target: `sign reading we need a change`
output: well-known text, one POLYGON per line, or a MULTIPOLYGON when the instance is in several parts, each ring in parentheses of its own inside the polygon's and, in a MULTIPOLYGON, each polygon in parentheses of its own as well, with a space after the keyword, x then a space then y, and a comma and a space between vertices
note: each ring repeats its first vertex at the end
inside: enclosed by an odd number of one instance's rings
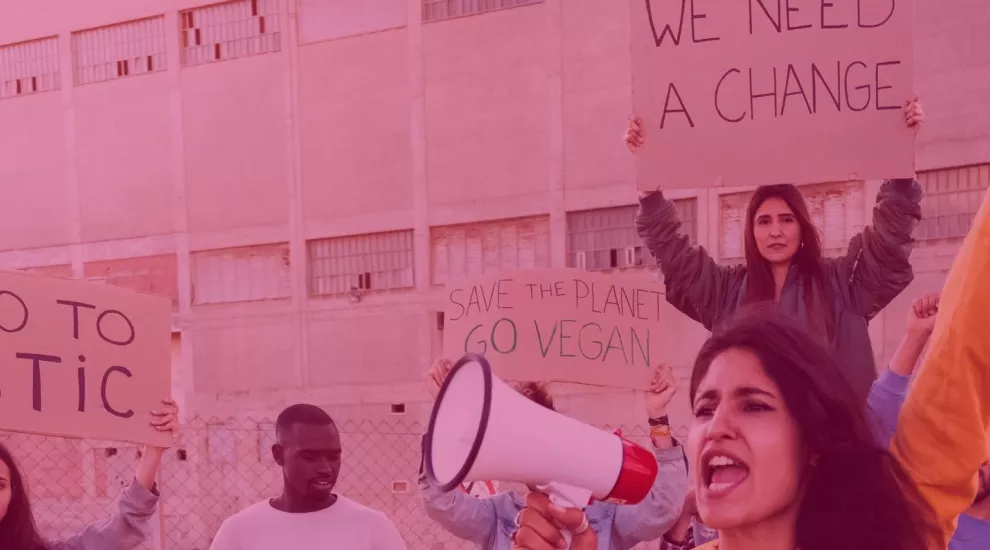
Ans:
POLYGON ((913 131, 906 126, 902 109, 913 96, 913 46, 914 0, 630 0, 634 111, 643 119, 646 141, 636 160, 641 189, 799 183, 913 177, 914 148, 913 131))
POLYGON ((171 302, 166 298, 137 292, 106 284, 46 277, 18 272, 0 272, 0 429, 26 433, 132 442, 167 447, 172 443, 171 432, 158 432, 151 424, 150 410, 161 407, 170 394, 171 328, 171 302))
POLYGON ((661 285, 621 274, 606 275, 577 269, 538 269, 506 271, 446 285, 445 296, 444 355, 454 360, 469 352, 485 355, 500 378, 517 381, 562 381, 639 390, 646 388, 653 374, 652 368, 661 362, 661 338, 665 299, 661 285))

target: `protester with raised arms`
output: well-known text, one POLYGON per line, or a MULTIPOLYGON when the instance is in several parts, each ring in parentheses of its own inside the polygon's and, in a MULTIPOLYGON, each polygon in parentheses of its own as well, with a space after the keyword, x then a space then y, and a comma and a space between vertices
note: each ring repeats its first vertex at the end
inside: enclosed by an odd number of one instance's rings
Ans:
POLYGON ((213 540, 210 550, 262 550, 285 549, 299 550, 336 549, 359 550, 406 550, 406 545, 394 525, 382 512, 366 507, 334 492, 341 468, 342 447, 338 430, 330 416, 317 406, 296 403, 282 411, 276 421, 276 443, 271 447, 274 460, 282 468, 283 486, 281 494, 254 504, 224 521, 213 540))
MULTIPOLYGON (((876 423, 875 429, 878 442, 885 447, 889 446, 896 429, 902 406, 907 395, 910 380, 928 342, 936 321, 940 296, 935 293, 918 298, 909 308, 905 333, 888 368, 882 373, 872 389, 868 398, 868 407, 876 423)), ((990 547, 990 463, 984 462, 977 477, 979 487, 973 503, 958 519, 958 525, 947 550, 982 550, 990 547)))
MULTIPOLYGON (((872 223, 850 241, 847 253, 837 259, 824 258, 820 236, 812 222, 805 202, 796 186, 785 184, 761 186, 755 191, 746 213, 744 243, 745 264, 730 266, 718 265, 701 246, 691 246, 687 235, 681 233, 674 203, 659 190, 640 195, 640 209, 636 221, 639 235, 656 260, 664 277, 667 302, 711 331, 745 304, 766 303, 797 319, 838 353, 839 363, 863 402, 877 374, 867 327, 869 321, 914 279, 909 257, 912 246, 911 234, 921 217, 921 186, 911 179, 885 181, 878 194, 872 223)), ((632 117, 624 140, 633 152, 644 143, 645 130, 638 119, 632 117)), ((925 119, 920 104, 915 100, 904 107, 905 124, 917 130, 925 119)))
MULTIPOLYGON (((156 480, 166 448, 146 446, 142 450, 134 479, 118 496, 116 512, 108 518, 91 524, 72 537, 58 541, 45 541, 36 527, 25 478, 7 447, 0 442, 0 549, 21 550, 81 550, 110 549, 129 550, 137 547, 149 539, 152 533, 152 520, 160 497, 156 480)), ((154 418, 149 422, 159 431, 171 431, 174 439, 179 430, 177 406, 174 401, 166 400, 164 410, 150 412, 154 418)))
MULTIPOLYGON (((889 452, 879 444, 865 413, 831 354, 790 319, 735 320, 736 325, 722 328, 702 347, 692 374, 690 401, 695 413, 687 448, 700 517, 719 532, 720 539, 702 548, 724 550, 933 550, 949 546, 959 515, 971 507, 978 492, 977 476, 986 458, 987 432, 990 427, 990 339, 984 338, 990 312, 990 192, 963 243, 941 295, 929 351, 903 404, 889 452)), ((517 549, 540 550, 553 547, 561 537, 560 529, 574 530, 583 520, 582 510, 552 508, 541 493, 527 495, 528 510, 515 541, 517 549)), ((574 550, 595 549, 595 532, 574 535, 574 550)))
MULTIPOLYGON (((656 369, 645 399, 651 429, 650 433, 659 467, 652 491, 641 503, 634 505, 621 505, 596 501, 586 508, 587 530, 597 534, 596 548, 602 550, 627 550, 640 543, 655 540, 668 530, 680 511, 686 488, 685 464, 683 450, 671 436, 667 407, 676 390, 676 383, 669 368, 662 365, 656 369)), ((486 550, 509 550, 512 537, 526 513, 522 512, 525 505, 523 494, 516 491, 503 492, 483 500, 458 490, 446 492, 432 484, 421 464, 419 480, 420 493, 428 516, 453 535, 473 543, 486 550)), ((442 358, 434 362, 426 377, 427 391, 435 399, 453 364, 448 359, 442 358)), ((515 389, 539 405, 554 410, 553 400, 542 383, 528 382, 517 384, 515 389)), ((561 441, 560 445, 567 447, 569 441, 561 441)), ((549 433, 545 436, 552 439, 555 434, 549 433)))

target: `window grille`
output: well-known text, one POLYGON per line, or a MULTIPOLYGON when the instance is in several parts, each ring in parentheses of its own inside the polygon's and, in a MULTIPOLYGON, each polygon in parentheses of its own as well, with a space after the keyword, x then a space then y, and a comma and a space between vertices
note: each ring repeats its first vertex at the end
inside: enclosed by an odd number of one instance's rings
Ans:
POLYGON ((965 237, 970 229, 990 183, 990 164, 976 166, 971 166, 930 171, 918 174, 918 180, 924 189, 922 208, 923 212, 921 221, 915 232, 915 240, 929 240, 965 237))
POLYGON ((60 67, 58 45, 58 37, 50 37, 30 41, 0 46, 0 99, 8 98, 60 89, 60 67))
POLYGON ((181 28, 182 66, 189 66, 279 51, 281 46, 280 41, 279 0, 235 0, 230 2, 221 3, 185 11, 180 13, 181 28))
MULTIPOLYGON (((609 270, 654 265, 650 253, 644 246, 635 226, 635 217, 638 209, 637 205, 623 206, 568 213, 567 219, 568 231, 568 266, 588 270, 609 270)), ((680 230, 689 236, 691 244, 697 244, 697 198, 692 198, 674 200, 682 225, 680 230)))
POLYGON ((542 0, 423 0, 423 22, 437 21, 503 9, 535 4, 544 2, 542 0))
POLYGON ((74 75, 76 85, 85 84, 144 74, 166 71, 166 53, 164 15, 124 23, 76 32, 72 36, 74 75))
POLYGON ((410 288, 414 286, 414 247, 412 230, 314 240, 308 242, 309 294, 313 296, 320 295, 341 295, 353 291, 374 291, 410 288))
POLYGON ((547 217, 533 218, 488 222, 433 228, 431 237, 432 261, 432 283, 438 285, 504 269, 546 268, 550 266, 549 221, 547 217))
POLYGON ((193 303, 198 305, 288 298, 290 294, 289 249, 287 242, 280 244, 233 248, 195 252, 191 256, 191 265, 193 288, 193 303))

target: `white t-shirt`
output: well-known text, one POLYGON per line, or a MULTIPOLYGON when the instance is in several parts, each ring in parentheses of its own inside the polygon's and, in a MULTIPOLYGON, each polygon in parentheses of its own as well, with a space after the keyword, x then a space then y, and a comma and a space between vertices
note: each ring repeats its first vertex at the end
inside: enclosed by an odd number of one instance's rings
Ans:
POLYGON ((380 511, 364 506, 339 495, 337 501, 326 509, 309 513, 286 513, 273 508, 267 500, 255 504, 232 516, 222 523, 211 546, 211 550, 271 550, 282 549, 305 550, 408 550, 406 545, 392 522, 380 511))

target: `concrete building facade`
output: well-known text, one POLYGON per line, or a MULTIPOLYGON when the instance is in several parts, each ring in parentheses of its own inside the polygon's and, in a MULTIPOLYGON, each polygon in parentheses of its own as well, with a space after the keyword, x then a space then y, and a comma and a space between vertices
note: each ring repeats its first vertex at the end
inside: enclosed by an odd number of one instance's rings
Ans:
MULTIPOLYGON (((426 407, 421 375, 442 347, 441 293, 444 282, 503 268, 563 266, 651 273, 632 224, 636 196, 633 160, 620 139, 632 107, 628 4, 595 0, 237 0, 218 4, 201 0, 111 0, 83 3, 2 0, 0 26, 0 175, 7 191, 0 205, 0 266, 113 283, 170 296, 174 304, 174 386, 187 414, 268 416, 290 402, 310 401, 348 418, 422 417, 426 407)), ((990 41, 990 12, 977 0, 944 3, 916 0, 916 84, 930 119, 918 140, 917 168, 927 194, 915 262, 918 280, 871 325, 877 358, 889 358, 902 330, 906 304, 922 291, 936 290, 990 180, 990 41)), ((739 261, 747 189, 700 188, 675 192, 686 229, 721 262, 739 261)), ((869 219, 879 181, 810 184, 804 188, 829 250, 836 253, 869 219)), ((561 399, 566 411, 597 422, 627 422, 639 417, 624 392, 569 393, 561 399)), ((702 329, 670 309, 668 360, 683 373, 705 335, 702 329)))

